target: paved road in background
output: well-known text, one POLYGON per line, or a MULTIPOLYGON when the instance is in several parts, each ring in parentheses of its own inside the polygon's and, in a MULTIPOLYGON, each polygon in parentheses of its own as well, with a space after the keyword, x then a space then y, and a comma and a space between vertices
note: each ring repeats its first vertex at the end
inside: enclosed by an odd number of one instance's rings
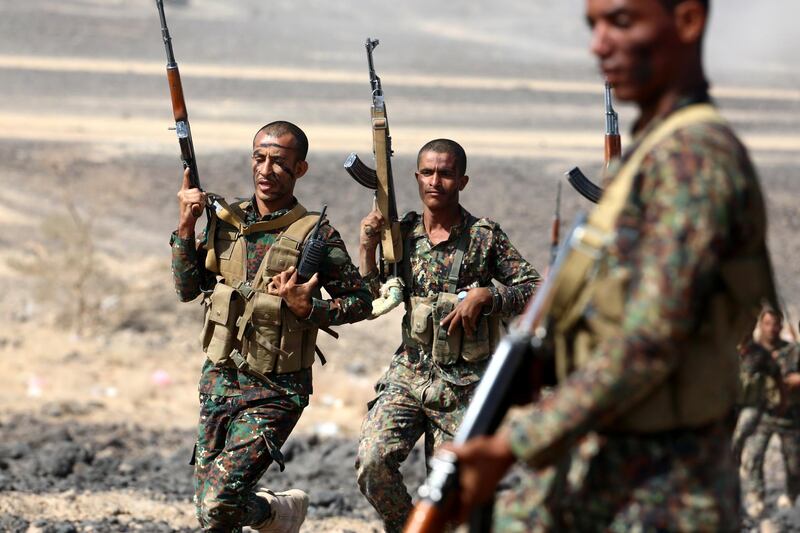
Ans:
MULTIPOLYGON (((603 122, 601 85, 587 49, 588 33, 582 17, 583 2, 507 1, 461 6, 451 2, 281 1, 239 0, 225 3, 209 0, 166 1, 167 16, 181 70, 198 152, 237 149, 249 140, 255 125, 276 116, 289 117, 307 128, 317 152, 369 151, 368 108, 369 96, 363 42, 367 35, 382 39, 374 59, 384 82, 397 153, 411 153, 434 134, 460 138, 471 154, 593 161, 599 154, 603 122)), ((164 57, 155 4, 148 0, 30 0, 23 2, 2 0, 0 28, 0 138, 75 141, 94 143, 124 142, 128 151, 166 151, 174 148, 164 70, 164 57)), ((794 162, 800 149, 800 69, 792 51, 798 40, 787 15, 800 15, 800 6, 790 0, 757 3, 728 0, 715 7, 708 52, 716 95, 759 159, 769 163, 794 162)), ((623 130, 630 126, 632 110, 621 106, 623 130)))

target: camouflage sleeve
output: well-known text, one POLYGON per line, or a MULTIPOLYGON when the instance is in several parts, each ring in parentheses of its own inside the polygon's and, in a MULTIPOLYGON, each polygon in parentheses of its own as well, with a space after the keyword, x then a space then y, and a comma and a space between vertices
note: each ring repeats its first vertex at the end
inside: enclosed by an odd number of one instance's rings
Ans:
POLYGON ((373 299, 380 298, 380 290, 381 284, 379 271, 376 269, 366 275, 362 276, 362 280, 365 285, 368 289, 373 299))
POLYGON ((191 301, 201 294, 201 287, 212 287, 215 281, 214 277, 204 269, 198 268, 199 259, 204 259, 205 250, 197 250, 198 245, 195 239, 182 239, 177 236, 177 232, 173 232, 170 242, 172 251, 172 257, 171 264, 174 286, 180 301, 185 302, 191 301))
POLYGON ((492 289, 493 297, 492 313, 506 317, 510 317, 520 314, 523 310, 526 303, 541 281, 541 277, 531 264, 524 259, 513 245, 503 230, 496 226, 493 235, 492 249, 491 253, 493 278, 503 285, 492 289))
POLYGON ((646 177, 641 194, 642 213, 638 221, 621 221, 627 234, 619 236, 613 246, 628 247, 627 260, 618 268, 628 268, 631 276, 626 292, 620 333, 603 340, 583 367, 574 372, 532 410, 510 426, 509 440, 516 456, 535 465, 547 463, 554 452, 572 443, 587 432, 612 419, 665 380, 677 365, 679 354, 676 343, 688 337, 699 321, 697 302, 708 296, 713 289, 720 248, 730 237, 722 233, 730 226, 730 179, 742 170, 723 153, 709 154, 712 149, 682 135, 668 140, 646 158, 641 169, 646 177))
POLYGON ((312 302, 313 307, 308 320, 319 326, 335 325, 360 321, 370 316, 372 297, 368 287, 364 284, 356 266, 352 262, 344 243, 337 231, 328 224, 323 224, 320 229, 326 242, 326 254, 321 263, 319 273, 319 281, 331 297, 330 301, 314 298, 312 302))

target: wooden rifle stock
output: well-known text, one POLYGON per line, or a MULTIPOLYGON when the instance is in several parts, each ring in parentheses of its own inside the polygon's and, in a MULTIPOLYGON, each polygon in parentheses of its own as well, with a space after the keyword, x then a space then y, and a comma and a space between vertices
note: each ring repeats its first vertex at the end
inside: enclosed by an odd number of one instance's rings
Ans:
MULTIPOLYGON (((181 151, 181 158, 184 169, 189 169, 189 178, 191 187, 202 190, 199 179, 191 132, 180 74, 173 52, 171 40, 164 13, 163 0, 156 0, 161 24, 162 37, 165 47, 167 59, 166 71, 175 123, 175 128, 181 151)), ((200 216, 204 207, 197 204, 192 206, 192 213, 196 216, 200 216)), ((206 204, 206 211, 210 221, 210 207, 206 204)))
POLYGON ((423 500, 416 504, 411 513, 405 526, 404 533, 417 533, 440 532, 444 531, 447 524, 447 515, 442 508, 426 500, 423 500))

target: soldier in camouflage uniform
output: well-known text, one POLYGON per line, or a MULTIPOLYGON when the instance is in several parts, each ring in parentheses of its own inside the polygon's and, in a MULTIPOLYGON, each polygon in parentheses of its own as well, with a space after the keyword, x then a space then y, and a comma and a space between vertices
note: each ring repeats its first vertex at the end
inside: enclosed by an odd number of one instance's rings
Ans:
MULTIPOLYGON (((398 469, 420 437, 425 435, 425 455, 429 458, 434 449, 452 437, 487 363, 497 331, 491 325, 499 318, 510 318, 520 312, 540 279, 539 274, 518 252, 498 224, 486 218, 476 218, 459 205, 459 194, 467 184, 466 156, 461 145, 447 139, 438 139, 428 143, 419 151, 416 177, 423 206, 423 214, 410 213, 402 219, 401 229, 404 245, 403 273, 406 311, 403 321, 402 344, 394 356, 388 369, 376 386, 377 397, 372 401, 362 426, 356 465, 359 487, 381 517, 387 532, 400 532, 411 509, 411 500, 398 469), (503 285, 494 286, 493 279, 503 285)), ((360 269, 376 296, 378 292, 378 272, 375 261, 375 252, 384 220, 376 209, 362 221, 360 269)))
POLYGON ((766 412, 777 413, 783 410, 782 379, 781 370, 776 357, 779 350, 788 344, 779 338, 782 324, 781 314, 770 308, 765 308, 762 312, 757 325, 757 341, 749 335, 740 350, 740 375, 741 389, 739 403, 740 407, 733 439, 733 449, 735 457, 740 463, 740 476, 744 492, 744 508, 748 515, 755 518, 762 513, 764 508, 764 481, 763 466, 766 449, 773 424, 761 424, 766 412), (759 438, 751 439, 758 431, 759 438))
MULTIPOLYGON (((745 148, 710 104, 701 51, 709 3, 697 0, 587 0, 587 19, 592 30, 591 48, 619 99, 636 103, 641 113, 634 126, 633 139, 604 194, 572 246, 563 268, 557 273, 550 335, 554 338, 557 386, 524 415, 507 424, 495 436, 475 438, 454 449, 459 463, 459 518, 466 518, 467 510, 490 497, 499 479, 517 459, 537 470, 561 463, 591 431, 599 442, 578 485, 561 484, 562 492, 543 509, 553 518, 552 530, 567 531, 733 531, 739 529, 739 480, 730 447, 738 382, 737 341, 754 325, 763 299, 776 301, 766 242, 766 216, 760 186, 745 148)), ((527 531, 537 529, 542 508, 524 501, 524 492, 514 505, 494 507, 497 531, 527 531)))
POLYGON ((306 173, 308 141, 302 130, 288 122, 272 122, 258 131, 253 142, 252 169, 255 192, 251 200, 230 205, 216 196, 210 223, 196 247, 195 234, 198 206, 205 205, 208 195, 190 186, 187 172, 179 196, 180 223, 172 238, 172 265, 176 290, 181 301, 191 301, 203 292, 207 311, 202 343, 207 355, 200 377, 200 424, 194 456, 197 516, 205 532, 238 532, 246 524, 261 532, 298 532, 309 502, 306 493, 296 489, 278 493, 255 486, 273 460, 284 469, 280 448, 299 419, 312 391, 312 372, 317 328, 357 321, 369 316, 372 298, 350 258, 337 231, 324 219, 318 232, 326 245, 318 271, 308 280, 299 280, 295 269, 298 250, 318 216, 306 212, 293 195, 295 183, 306 173), (323 301, 317 286, 323 286, 332 299, 323 301))
POLYGON ((765 490, 764 461, 771 436, 776 433, 780 439, 787 480, 786 494, 778 500, 782 506, 792 505, 799 493, 798 488, 800 481, 800 400, 796 383, 800 377, 797 356, 798 352, 797 345, 784 342, 779 336, 782 326, 782 316, 776 311, 770 309, 763 312, 759 325, 758 348, 769 357, 770 366, 777 370, 770 373, 770 382, 779 386, 765 385, 760 399, 757 422, 751 425, 750 437, 744 443, 740 473, 745 500, 745 511, 754 518, 763 513, 765 490))

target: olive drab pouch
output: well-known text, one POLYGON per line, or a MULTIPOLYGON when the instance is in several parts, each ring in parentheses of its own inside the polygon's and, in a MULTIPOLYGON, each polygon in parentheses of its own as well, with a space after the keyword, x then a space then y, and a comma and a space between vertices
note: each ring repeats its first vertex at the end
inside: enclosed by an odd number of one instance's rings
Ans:
POLYGON ((217 283, 210 297, 205 300, 206 310, 205 322, 201 335, 202 348, 210 360, 216 364, 226 361, 234 346, 237 334, 237 322, 244 310, 244 300, 239 292, 235 289, 222 283, 217 283))
POLYGON ((249 323, 245 328, 244 333, 246 340, 244 354, 249 366, 258 372, 265 374, 273 370, 280 353, 280 335, 282 320, 282 312, 281 307, 282 299, 278 296, 259 291, 253 295, 248 315, 249 323))
POLYGON ((416 342, 427 347, 431 345, 433 337, 433 303, 430 297, 416 297, 412 296, 410 299, 410 306, 411 304, 409 331, 411 339, 416 342))
POLYGON ((438 296, 433 305, 432 320, 433 318, 433 333, 432 356, 435 362, 441 365, 451 365, 457 361, 461 353, 461 343, 463 334, 463 330, 460 326, 452 334, 448 334, 448 326, 441 325, 441 321, 453 310, 458 302, 458 298, 456 294, 445 292, 441 292, 438 296))
POLYGON ((479 315, 476 326, 475 334, 471 336, 465 332, 463 336, 461 350, 461 357, 468 362, 475 362, 483 360, 491 354, 498 343, 502 335, 502 324, 500 318, 496 316, 486 315, 479 315))
MULTIPOLYGON (((313 366, 318 329, 306 321, 300 319, 284 305, 282 309, 281 338, 280 348, 284 355, 278 360, 275 370, 278 374, 293 372, 313 366)), ((317 289, 313 295, 314 298, 321 298, 321 292, 317 289)))

